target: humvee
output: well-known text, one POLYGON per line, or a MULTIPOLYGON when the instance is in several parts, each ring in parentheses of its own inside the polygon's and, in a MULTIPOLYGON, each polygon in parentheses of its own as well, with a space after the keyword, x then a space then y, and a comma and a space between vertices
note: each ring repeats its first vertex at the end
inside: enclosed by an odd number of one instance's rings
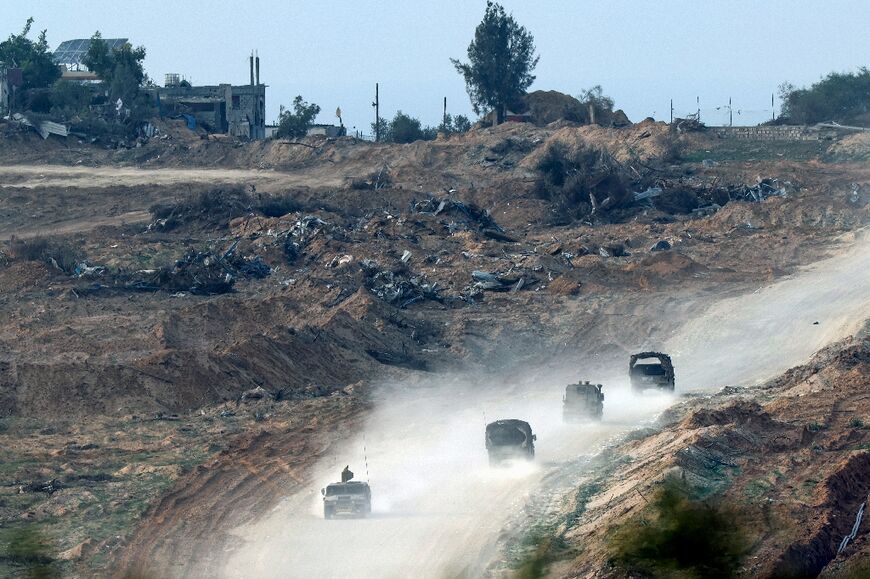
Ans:
POLYGON ((485 443, 489 456, 489 462, 491 466, 499 465, 502 461, 517 458, 523 458, 527 460, 532 460, 535 454, 534 443, 536 436, 532 432, 530 425, 525 421, 514 419, 503 419, 487 424, 485 431, 485 443))
POLYGON ((371 491, 368 483, 359 481, 352 481, 353 474, 346 466, 342 473, 342 481, 330 484, 321 491, 323 498, 325 519, 331 519, 336 516, 349 516, 364 517, 371 513, 371 491))
POLYGON ((585 419, 593 419, 600 420, 603 413, 603 404, 604 396, 601 384, 592 384, 588 381, 580 383, 571 384, 566 387, 565 394, 563 398, 563 421, 568 422, 579 421, 585 419))
POLYGON ((659 352, 641 352, 631 356, 629 370, 632 389, 636 392, 641 392, 648 388, 673 391, 675 386, 675 377, 674 370, 670 356, 659 352), (644 360, 643 364, 638 362, 644 360))

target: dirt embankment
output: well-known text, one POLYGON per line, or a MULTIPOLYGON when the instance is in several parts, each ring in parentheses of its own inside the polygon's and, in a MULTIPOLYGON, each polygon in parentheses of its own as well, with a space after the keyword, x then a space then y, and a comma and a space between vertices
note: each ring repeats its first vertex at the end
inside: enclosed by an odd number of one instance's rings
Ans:
POLYGON ((665 480, 677 478, 693 493, 707 501, 724 501, 741 513, 740 526, 748 545, 739 574, 748 577, 858 576, 867 570, 869 524, 865 517, 855 538, 839 551, 844 538, 851 533, 859 508, 870 496, 870 418, 866 403, 870 395, 870 342, 867 331, 824 350, 806 364, 760 386, 747 389, 727 388, 712 398, 686 402, 671 409, 652 432, 642 433, 606 452, 610 459, 581 483, 568 507, 570 514, 556 532, 562 544, 539 558, 551 561, 548 571, 551 576, 625 577, 632 569, 614 562, 614 530, 624 522, 642 517, 654 517, 649 503, 665 480))
POLYGON ((623 130, 507 126, 444 141, 395 146, 326 141, 313 149, 277 143, 236 144, 197 140, 166 153, 151 149, 111 152, 73 145, 49 151, 18 142, 10 162, 38 161, 40 166, 5 166, 0 208, 0 238, 48 239, 55 245, 29 254, 20 243, 5 242, 0 257, 0 429, 4 523, 42 525, 57 553, 73 551, 68 568, 83 574, 109 569, 115 558, 137 568, 221 550, 225 531, 249 516, 268 510, 282 495, 261 481, 265 471, 289 489, 304 479, 313 461, 352 424, 368 399, 346 385, 393 376, 413 377, 451 368, 505 373, 550 362, 581 367, 590 359, 624 359, 629 351, 653 345, 681 319, 713 298, 755 287, 827 254, 836 238, 867 223, 868 204, 852 195, 851 182, 870 183, 866 166, 793 165, 787 161, 677 166, 667 174, 691 177, 699 187, 714 180, 752 185, 759 174, 799 183, 788 195, 759 202, 734 201, 711 216, 663 211, 652 204, 633 208, 620 219, 552 225, 550 204, 535 193, 534 158, 551 139, 603 141, 617 159, 655 159, 666 135, 656 126, 623 130), (207 268, 232 248, 241 259, 268 266, 268 276, 250 279, 233 269, 232 292, 205 296, 165 281, 182 268, 207 268), (250 205, 273 198, 293 201, 280 211, 245 205, 243 213, 186 212, 190 201, 216 188, 246 193, 250 205), (65 489, 18 493, 18 488, 57 479, 65 489), (74 533, 82 518, 112 521, 112 525, 74 533), (241 399, 259 387, 266 391, 262 409, 241 399), (40 165, 47 162, 111 165, 92 169, 40 165), (150 211, 153 204, 172 205, 164 218, 150 211), (663 240, 669 249, 651 249, 663 240))

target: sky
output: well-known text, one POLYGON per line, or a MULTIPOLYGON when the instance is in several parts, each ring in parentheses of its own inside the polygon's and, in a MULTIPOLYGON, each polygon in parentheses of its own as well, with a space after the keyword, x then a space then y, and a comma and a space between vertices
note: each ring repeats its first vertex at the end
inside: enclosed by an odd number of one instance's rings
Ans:
MULTIPOLYGON (((261 59, 261 81, 267 84, 267 122, 276 120, 281 103, 288 107, 296 95, 322 106, 318 122, 336 123, 335 110, 340 106, 346 127, 369 134, 376 81, 380 88, 381 117, 391 118, 398 109, 434 126, 440 122, 444 96, 450 113, 475 118, 463 82, 449 58, 463 58, 485 9, 486 0, 393 1, 379 0, 173 0, 0 0, 0 37, 19 32, 30 15, 35 18, 33 37, 44 28, 52 51, 64 40, 89 37, 98 29, 105 38, 125 37, 147 49, 146 71, 154 81, 162 85, 165 73, 180 73, 194 84, 249 83, 248 55, 256 49, 261 59)), ((851 72, 870 63, 870 4, 865 0, 634 0, 538 0, 534 1, 504 0, 501 5, 533 34, 540 59, 531 90, 556 90, 573 95, 598 84, 634 122, 649 116, 668 121, 672 98, 676 117, 700 110, 706 124, 728 124, 728 99, 732 99, 733 124, 755 124, 771 118, 771 98, 783 81, 806 87, 832 71, 851 72)))

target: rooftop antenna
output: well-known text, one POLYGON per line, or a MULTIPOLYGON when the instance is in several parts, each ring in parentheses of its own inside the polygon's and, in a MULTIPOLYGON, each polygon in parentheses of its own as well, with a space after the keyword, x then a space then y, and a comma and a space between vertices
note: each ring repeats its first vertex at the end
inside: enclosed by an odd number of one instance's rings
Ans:
POLYGON ((364 461, 366 472, 366 482, 370 484, 369 467, 368 469, 367 456, 367 451, 365 434, 363 438, 364 440, 364 461))
POLYGON ((375 142, 378 142, 380 138, 380 133, 379 100, 379 86, 376 82, 375 91, 375 101, 371 104, 375 109, 375 142))

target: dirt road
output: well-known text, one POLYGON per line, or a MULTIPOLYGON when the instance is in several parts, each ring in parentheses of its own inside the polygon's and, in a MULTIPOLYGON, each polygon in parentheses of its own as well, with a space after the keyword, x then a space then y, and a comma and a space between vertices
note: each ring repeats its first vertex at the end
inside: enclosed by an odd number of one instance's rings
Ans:
MULTIPOLYGON (((226 569, 226 577, 344 577, 404 577, 479 576, 494 555, 495 542, 509 516, 523 508, 527 495, 547 476, 568 468, 578 456, 595 452, 602 444, 652 419, 672 402, 673 398, 648 392, 643 398, 632 398, 623 379, 624 369, 614 368, 611 377, 592 377, 607 383, 604 420, 600 425, 570 426, 560 423, 560 392, 567 380, 579 377, 557 368, 541 369, 536 379, 519 381, 513 388, 455 377, 432 382, 427 389, 404 392, 397 385, 384 385, 382 399, 361 437, 321 463, 314 479, 319 483, 286 500, 266 519, 236 530, 244 545, 232 557, 226 569), (509 417, 527 418, 539 436, 537 462, 499 470, 488 469, 482 435, 485 421, 509 417), (336 479, 346 463, 363 479, 370 480, 373 490, 373 516, 366 520, 322 520, 319 488, 336 479)), ((667 342, 674 354, 679 391, 709 391, 725 384, 743 384, 765 378, 802 361, 820 347, 851 332, 870 312, 870 239, 863 233, 838 255, 751 294, 722 301, 692 321, 667 342)))
POLYGON ((281 172, 251 169, 194 169, 160 168, 144 169, 128 167, 79 167, 32 165, 0 166, 0 175, 5 187, 11 186, 31 188, 46 187, 82 187, 93 188, 126 187, 145 185, 156 186, 196 183, 208 183, 213 185, 230 184, 269 183, 276 186, 311 186, 326 187, 342 185, 344 178, 340 175, 333 175, 333 180, 325 179, 319 174, 314 178, 303 172, 281 172))

